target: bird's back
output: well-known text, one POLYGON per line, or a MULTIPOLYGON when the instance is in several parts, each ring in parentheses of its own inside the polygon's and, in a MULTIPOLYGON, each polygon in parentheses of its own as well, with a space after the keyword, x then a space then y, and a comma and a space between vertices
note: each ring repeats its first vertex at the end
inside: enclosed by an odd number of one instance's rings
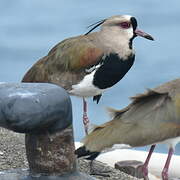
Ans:
POLYGON ((82 80, 84 76, 87 72, 86 73, 85 68, 89 68, 99 60, 98 57, 100 58, 101 57, 103 53, 100 49, 96 47, 94 42, 93 41, 92 35, 87 35, 89 36, 79 36, 67 39, 61 42, 51 49, 47 55, 36 62, 29 70, 24 76, 22 81, 25 82, 45 82, 54 83, 59 85, 67 90, 70 90, 72 85, 77 83, 82 80))

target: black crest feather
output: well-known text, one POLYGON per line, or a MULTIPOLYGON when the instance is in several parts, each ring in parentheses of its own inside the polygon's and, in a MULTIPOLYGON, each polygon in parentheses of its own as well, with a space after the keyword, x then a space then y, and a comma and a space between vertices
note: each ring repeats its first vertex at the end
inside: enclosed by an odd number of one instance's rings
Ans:
POLYGON ((106 21, 106 19, 102 19, 104 20, 101 20, 88 26, 87 28, 93 27, 84 35, 90 34, 89 33, 91 32, 95 29, 106 21))

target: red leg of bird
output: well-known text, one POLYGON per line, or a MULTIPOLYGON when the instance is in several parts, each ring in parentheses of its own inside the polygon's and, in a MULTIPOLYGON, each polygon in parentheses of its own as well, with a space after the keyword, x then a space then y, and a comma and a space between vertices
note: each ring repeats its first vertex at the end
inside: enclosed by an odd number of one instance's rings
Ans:
POLYGON ((168 171, 170 163, 174 150, 171 146, 171 148, 169 150, 167 159, 164 167, 162 173, 162 180, 168 180, 168 171))
POLYGON ((83 99, 83 122, 85 130, 85 133, 88 134, 88 133, 89 119, 87 115, 87 103, 84 97, 83 99))
POLYGON ((148 180, 148 165, 152 154, 154 150, 156 145, 152 145, 150 149, 147 157, 142 167, 142 171, 144 176, 144 178, 148 180))

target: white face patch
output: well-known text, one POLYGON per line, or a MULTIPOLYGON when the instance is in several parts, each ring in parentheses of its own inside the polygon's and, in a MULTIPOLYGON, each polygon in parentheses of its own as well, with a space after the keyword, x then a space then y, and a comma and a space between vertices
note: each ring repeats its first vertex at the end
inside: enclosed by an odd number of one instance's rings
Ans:
POLYGON ((132 26, 130 28, 126 29, 123 30, 126 31, 128 39, 131 39, 134 35, 133 29, 132 26))
POLYGON ((130 54, 134 53, 132 49, 129 45, 130 40, 133 38, 134 34, 132 25, 128 28, 122 28, 120 24, 124 22, 130 22, 130 20, 131 16, 127 15, 123 15, 125 16, 114 16, 106 20, 106 22, 102 25, 101 30, 99 41, 100 39, 101 43, 101 44, 107 53, 107 54, 113 52, 118 53, 120 57, 124 58, 125 60, 130 54))
MULTIPOLYGON (((131 39, 134 35, 133 28, 131 24, 131 27, 127 29, 124 29, 125 33, 126 31, 126 37, 127 35, 128 39, 131 39)), ((123 14, 122 19, 124 19, 124 21, 130 21, 130 20, 132 16, 128 15, 124 15, 123 14)))

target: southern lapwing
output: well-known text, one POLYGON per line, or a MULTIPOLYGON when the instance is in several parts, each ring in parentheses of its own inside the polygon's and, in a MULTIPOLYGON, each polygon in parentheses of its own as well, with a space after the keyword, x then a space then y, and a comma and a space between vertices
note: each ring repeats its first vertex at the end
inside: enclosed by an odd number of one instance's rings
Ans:
POLYGON ((32 66, 32 67, 25 75, 22 81, 25 82, 45 82, 54 83, 66 89, 71 95, 83 97, 83 108, 84 106, 83 120, 86 132, 88 127, 89 121, 87 117, 87 105, 84 97, 92 97, 98 103, 101 97, 101 94, 107 89, 111 87, 123 78, 123 77, 128 71, 134 63, 135 55, 132 45, 132 41, 137 35, 153 41, 153 37, 137 28, 137 21, 134 17, 127 15, 120 15, 118 16, 114 16, 100 21, 100 22, 93 24, 94 26, 87 34, 66 39, 61 42, 51 49, 49 53, 32 66), (101 26, 100 31, 91 33, 97 26, 101 26))
POLYGON ((85 137, 83 141, 84 145, 75 151, 78 157, 85 156, 89 156, 88 159, 93 160, 98 156, 100 152, 101 152, 107 148, 111 148, 115 144, 124 144, 128 145, 132 147, 137 147, 141 146, 152 145, 148 156, 142 168, 143 172, 146 178, 148 175, 148 163, 156 144, 161 143, 168 144, 169 150, 168 157, 162 172, 162 176, 163 180, 168 180, 168 170, 171 158, 174 151, 175 146, 180 140, 180 78, 164 84, 154 89, 150 89, 146 92, 138 95, 132 98, 132 102, 125 108, 121 110, 111 110, 113 118, 112 120, 106 123, 96 127, 90 134, 85 137))

